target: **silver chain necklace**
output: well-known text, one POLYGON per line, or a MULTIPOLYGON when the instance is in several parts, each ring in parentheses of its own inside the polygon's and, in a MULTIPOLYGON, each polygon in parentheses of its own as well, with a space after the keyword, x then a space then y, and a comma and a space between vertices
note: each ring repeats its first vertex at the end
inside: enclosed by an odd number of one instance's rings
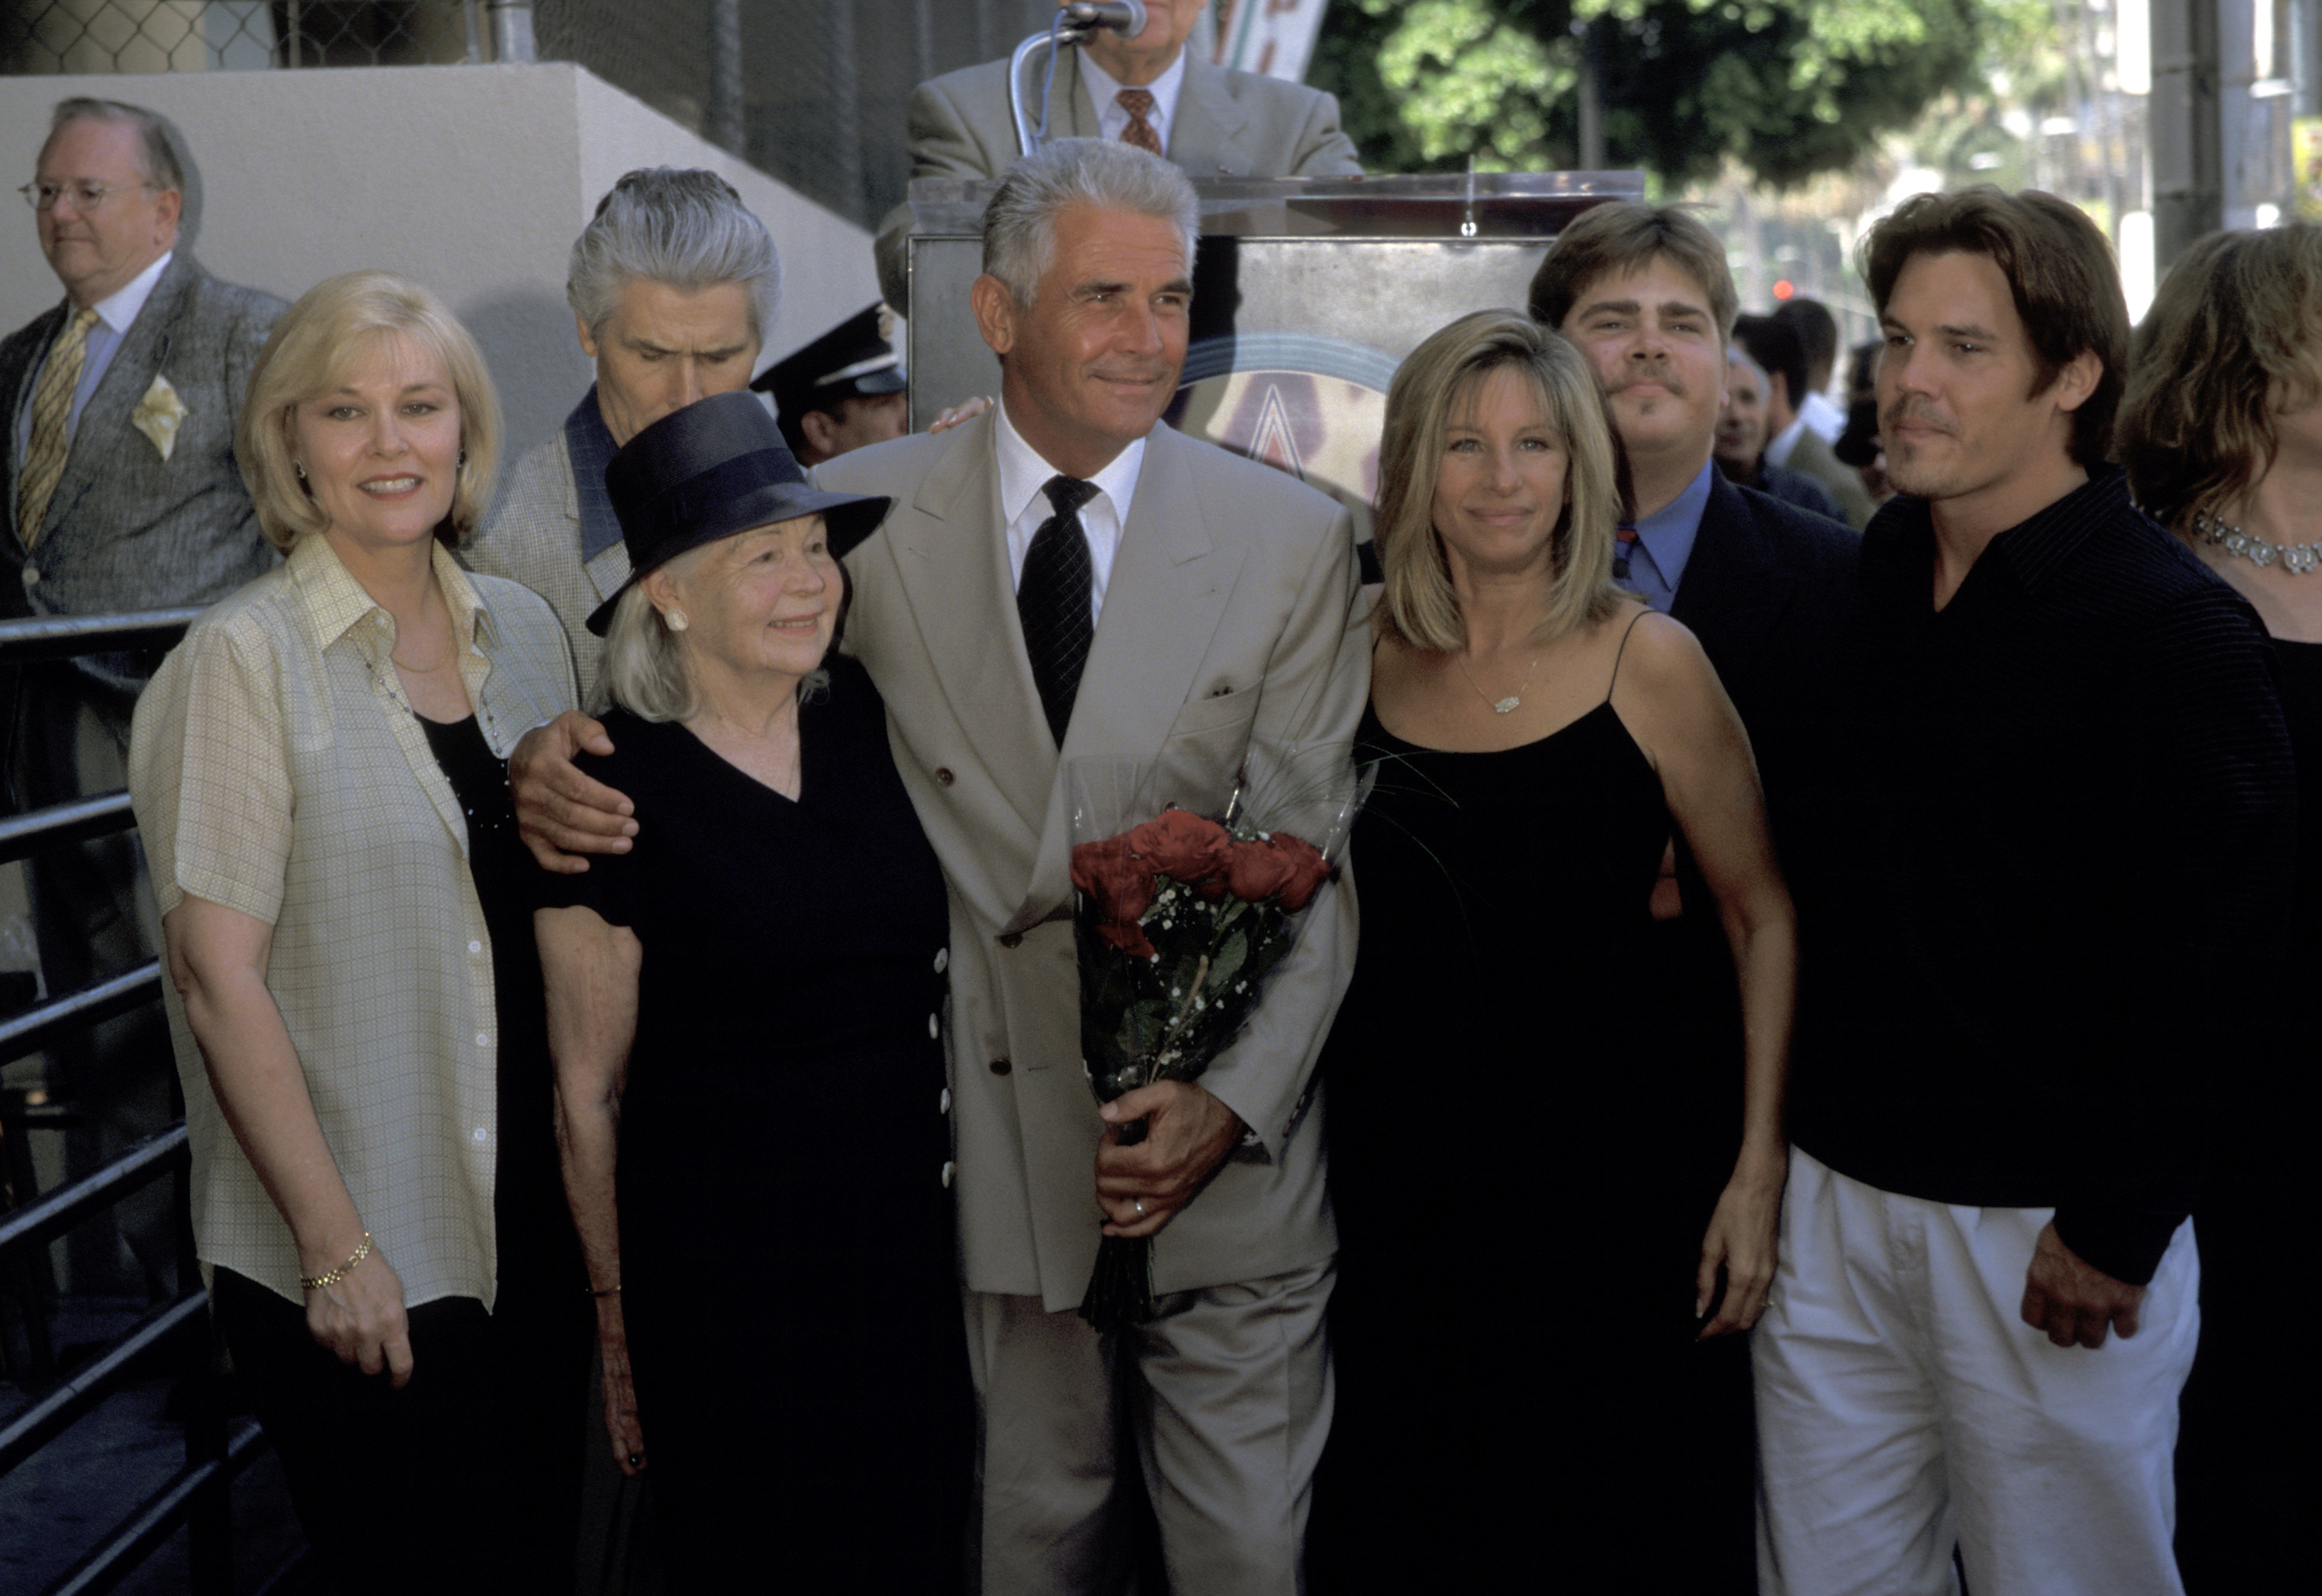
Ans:
POLYGON ((2291 574, 2305 574, 2322 568, 2322 543, 2279 545, 2223 521, 2207 512, 2196 511, 2191 519, 2192 529, 2203 541, 2244 559, 2262 569, 2279 561, 2291 574))
POLYGON ((1469 685, 1496 715, 1505 716, 1521 706, 1521 694, 1529 684, 1540 661, 1540 656, 1535 655, 1514 692, 1498 700, 1492 699, 1476 682, 1466 665, 1464 653, 1454 657, 1469 685))

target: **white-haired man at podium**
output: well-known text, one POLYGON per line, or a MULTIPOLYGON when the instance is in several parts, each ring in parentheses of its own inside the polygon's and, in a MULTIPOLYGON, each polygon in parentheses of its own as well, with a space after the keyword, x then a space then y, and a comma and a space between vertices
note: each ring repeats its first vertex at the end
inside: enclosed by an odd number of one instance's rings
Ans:
MULTIPOLYGON (((1195 178, 1361 176, 1355 145, 1341 130, 1335 96, 1290 81, 1219 67, 1186 50, 1186 41, 1208 0, 1145 0, 1146 25, 1131 38, 1102 28, 1078 48, 1059 50, 1051 90, 1048 137, 1121 141, 1164 156, 1195 178)), ((907 123, 913 176, 993 179, 1020 157, 1008 89, 1008 59, 967 67, 918 86, 907 123)), ((884 218, 875 244, 880 284, 885 303, 908 315, 907 251, 914 218, 907 203, 884 218)), ((1037 122, 1041 66, 1026 70, 1037 122)))

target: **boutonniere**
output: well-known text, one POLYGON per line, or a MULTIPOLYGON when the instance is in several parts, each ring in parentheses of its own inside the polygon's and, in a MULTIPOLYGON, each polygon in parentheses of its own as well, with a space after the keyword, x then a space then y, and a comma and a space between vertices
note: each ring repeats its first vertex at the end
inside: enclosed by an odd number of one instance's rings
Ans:
POLYGON ((157 375, 141 399, 132 417, 132 424, 151 441, 165 462, 171 457, 180 424, 188 413, 172 385, 164 376, 157 375))

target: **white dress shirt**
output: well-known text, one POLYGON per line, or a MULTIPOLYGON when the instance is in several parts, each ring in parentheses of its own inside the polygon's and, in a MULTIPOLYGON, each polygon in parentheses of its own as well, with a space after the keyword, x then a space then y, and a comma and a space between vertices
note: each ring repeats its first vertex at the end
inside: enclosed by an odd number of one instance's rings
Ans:
MULTIPOLYGON (((1037 530, 1056 513, 1043 488, 1058 472, 1011 426, 1004 400, 996 409, 994 432, 1001 513, 1005 524, 1012 583, 1019 588, 1027 554, 1037 530)), ((1088 480, 1100 490, 1078 509, 1092 562, 1092 620, 1099 619, 1128 509, 1137 487, 1147 441, 1139 437, 1088 480)))
MULTIPOLYGON (((94 306, 98 318, 87 333, 82 370, 68 416, 66 435, 68 442, 75 433, 82 413, 129 330, 146 304, 174 254, 174 250, 166 251, 127 285, 94 306)), ((48 354, 44 351, 39 364, 26 376, 16 419, 14 460, 21 462, 29 448, 32 403, 48 354)))
MULTIPOLYGON (((1105 73, 1083 50, 1078 62, 1098 114, 1100 136, 1107 141, 1119 141, 1129 121, 1129 114, 1118 104, 1117 96, 1123 85, 1105 73)), ((1185 75, 1186 53, 1182 47, 1175 59, 1156 79, 1142 87, 1154 96, 1155 106, 1146 118, 1154 130, 1164 152, 1168 149, 1170 130, 1185 75)))

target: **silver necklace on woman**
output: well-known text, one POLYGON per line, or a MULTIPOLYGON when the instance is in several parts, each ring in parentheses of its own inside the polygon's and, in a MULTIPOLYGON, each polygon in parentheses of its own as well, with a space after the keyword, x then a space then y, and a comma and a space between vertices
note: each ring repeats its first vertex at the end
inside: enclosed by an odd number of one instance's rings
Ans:
POLYGON ((1522 691, 1527 687, 1539 662, 1540 656, 1534 656, 1515 691, 1502 698, 1495 700, 1478 686, 1468 670, 1463 653, 1455 658, 1469 685, 1496 715, 1505 716, 1520 707, 1522 691))
POLYGON ((2262 569, 2279 561, 2291 574, 2305 574, 2322 567, 2322 544, 2309 543, 2278 545, 2202 511, 2196 511, 2191 517, 2192 529, 2203 541, 2244 559, 2262 569))

